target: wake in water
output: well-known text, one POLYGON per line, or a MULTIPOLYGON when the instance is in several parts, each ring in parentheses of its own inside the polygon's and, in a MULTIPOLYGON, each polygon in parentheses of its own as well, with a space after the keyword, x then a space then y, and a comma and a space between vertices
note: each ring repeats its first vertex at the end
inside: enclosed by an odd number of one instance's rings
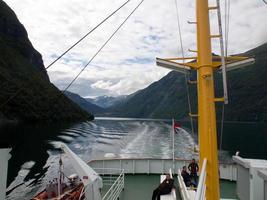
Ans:
MULTIPOLYGON (((119 157, 126 158, 132 157, 133 158, 172 158, 172 128, 171 123, 160 121, 125 120, 122 119, 118 120, 96 120, 92 122, 85 122, 76 124, 66 129, 61 130, 55 137, 48 138, 44 143, 49 149, 41 149, 41 144, 37 145, 34 152, 27 152, 30 154, 46 151, 48 152, 48 158, 43 158, 44 166, 39 166, 36 172, 35 161, 25 161, 14 181, 10 184, 9 189, 8 199, 29 199, 36 193, 44 188, 48 181, 57 176, 59 155, 59 142, 64 142, 78 155, 84 160, 87 161, 94 159, 100 159, 104 157, 106 153, 112 153, 119 157)), ((175 142, 175 157, 191 159, 194 155, 192 150, 194 146, 194 141, 190 134, 185 130, 181 130, 174 138, 175 142)), ((68 175, 74 172, 66 155, 61 155, 65 166, 64 170, 68 175)))
MULTIPOLYGON (((119 157, 126 158, 134 157, 135 158, 149 157, 158 158, 172 158, 172 125, 165 122, 153 121, 147 121, 125 120, 119 119, 121 120, 97 120, 93 122, 79 124, 69 129, 64 131, 60 138, 65 139, 69 142, 69 146, 79 155, 85 160, 98 159, 103 158, 106 153, 112 153, 119 157), (79 137, 73 138, 71 142, 69 140, 72 134, 76 135, 79 134, 83 134, 79 137)), ((193 149, 195 145, 193 138, 186 130, 182 129, 179 133, 174 135, 175 151, 175 157, 190 159, 193 155, 193 149)))
MULTIPOLYGON (((160 122, 152 122, 144 121, 146 122, 141 122, 137 125, 137 129, 134 131, 129 133, 127 137, 127 143, 126 147, 122 148, 121 151, 120 156, 129 158, 130 157, 143 157, 164 158, 171 158, 173 149, 172 148, 172 138, 173 140, 172 134, 173 134, 172 130, 172 126, 163 122, 159 123, 160 122)), ((191 149, 193 149, 194 145, 194 141, 190 134, 183 129, 179 133, 174 135, 175 151, 175 157, 184 158, 192 158, 192 153, 191 149)))

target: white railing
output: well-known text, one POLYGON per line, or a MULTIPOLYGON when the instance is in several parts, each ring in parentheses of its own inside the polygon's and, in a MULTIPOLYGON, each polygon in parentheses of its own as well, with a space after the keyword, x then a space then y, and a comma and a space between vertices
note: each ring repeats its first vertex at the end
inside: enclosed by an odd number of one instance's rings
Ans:
POLYGON ((122 169, 110 168, 94 168, 95 171, 101 176, 102 180, 104 186, 109 186, 113 185, 122 172, 123 171, 122 169))
POLYGON ((92 168, 100 175, 119 175, 123 172, 121 171, 125 172, 120 168, 92 168))
MULTIPOLYGON (((171 159, 166 159, 146 158, 114 158, 110 159, 107 159, 93 160, 89 162, 89 165, 93 168, 111 168, 124 169, 124 173, 127 174, 164 174, 169 171, 170 168, 172 168, 174 174, 177 174, 178 170, 178 169, 182 169, 183 166, 187 166, 191 161, 192 160, 176 159, 175 158, 174 165, 174 170, 173 167, 173 160, 171 159)), ((220 178, 227 180, 235 181, 237 177, 236 176, 236 165, 234 164, 221 163, 219 171, 220 171, 220 178)))
POLYGON ((105 168, 98 168, 94 169, 101 177, 104 185, 106 186, 110 186, 110 187, 103 197, 102 200, 117 200, 120 196, 121 193, 124 188, 124 171, 123 169, 105 168))
POLYGON ((203 161, 203 163, 200 176, 199 179, 197 190, 196 197, 195 195, 195 200, 205 200, 206 187, 205 183, 206 179, 206 170, 207 160, 206 157, 203 161))

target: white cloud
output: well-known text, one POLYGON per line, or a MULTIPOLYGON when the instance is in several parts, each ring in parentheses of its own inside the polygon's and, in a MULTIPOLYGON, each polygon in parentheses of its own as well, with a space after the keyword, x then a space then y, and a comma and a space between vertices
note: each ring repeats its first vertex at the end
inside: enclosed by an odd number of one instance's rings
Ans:
MULTIPOLYGON (((175 0, 145 0, 141 6, 97 57, 70 89, 72 91, 84 96, 113 95, 128 94, 145 87, 164 76, 169 71, 155 66, 154 57, 167 57, 180 56, 180 52, 175 5, 175 0)), ((126 0, 56 0, 4 0, 15 12, 28 31, 29 37, 35 47, 42 55, 46 66, 57 56, 61 53, 97 24, 105 17, 123 3, 126 0)), ((245 51, 267 41, 266 34, 267 28, 267 6, 260 1, 242 0, 231 1, 231 9, 229 43, 229 53, 237 53, 245 51)), ((61 89, 67 86, 84 65, 140 1, 132 0, 129 4, 75 48, 60 61, 48 70, 51 81, 61 89)), ((194 1, 178 0, 183 40, 185 49, 195 49, 196 44, 195 35, 195 25, 187 25, 188 20, 195 21, 195 8, 194 1)), ((211 24, 217 26, 217 15, 211 14, 211 24)), ((218 41, 214 40, 213 45, 213 51, 218 53, 218 41)), ((212 32, 216 34, 217 28, 211 28, 212 32)), ((210 0, 210 4, 214 4, 216 0, 210 0)), ((193 55, 186 51, 186 55, 193 55)))
POLYGON ((109 88, 112 84, 112 82, 110 81, 105 81, 101 80, 99 81, 98 81, 91 85, 92 88, 103 89, 109 89, 109 88))

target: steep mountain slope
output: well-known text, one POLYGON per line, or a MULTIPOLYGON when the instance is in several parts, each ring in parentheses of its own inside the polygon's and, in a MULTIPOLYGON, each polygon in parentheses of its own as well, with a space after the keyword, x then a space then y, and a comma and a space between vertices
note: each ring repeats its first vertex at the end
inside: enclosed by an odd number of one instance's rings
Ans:
POLYGON ((84 110, 90 113, 96 114, 94 113, 100 113, 104 112, 104 109, 101 107, 91 103, 84 98, 77 94, 69 92, 65 92, 65 95, 74 102, 78 105, 84 110))
POLYGON ((54 85, 50 83, 47 73, 44 67, 41 55, 33 47, 28 38, 26 30, 17 18, 14 12, 1 0, 0 1, 0 119, 10 120, 27 121, 53 120, 54 121, 70 120, 93 119, 93 116, 82 110, 75 104, 63 95, 61 93, 54 85))
POLYGON ((145 117, 166 118, 170 116, 184 116, 185 111, 186 107, 184 103, 186 99, 186 94, 184 89, 185 85, 184 77, 179 75, 175 72, 171 72, 160 80, 150 85, 149 87, 142 90, 137 94, 124 103, 119 105, 112 108, 111 109, 116 116, 135 117, 145 117), (183 104, 183 106, 179 105, 183 104))
MULTIPOLYGON (((229 104, 225 108, 225 120, 250 121, 267 121, 267 43, 262 45, 243 54, 245 55, 255 57, 256 61, 252 66, 246 68, 233 71, 228 73, 229 104)), ((111 108, 112 112, 108 115, 124 117, 143 117, 166 118, 170 118, 174 117, 179 118, 186 118, 188 115, 188 109, 186 88, 184 76, 176 72, 172 71, 161 79, 134 95, 127 101, 111 108)), ((191 104, 193 107, 193 112, 197 112, 197 105, 196 86, 191 84, 190 88, 191 104)), ((217 96, 220 96, 222 88, 221 83, 221 74, 215 74, 216 80, 216 90, 217 96)), ((221 110, 221 104, 217 104, 218 115, 219 117, 221 110)))
POLYGON ((228 73, 229 90, 230 98, 230 104, 226 108, 226 115, 227 119, 231 120, 256 121, 267 121, 267 43, 262 45, 243 54, 247 56, 252 56, 255 58, 255 62, 252 66, 248 67, 228 73))

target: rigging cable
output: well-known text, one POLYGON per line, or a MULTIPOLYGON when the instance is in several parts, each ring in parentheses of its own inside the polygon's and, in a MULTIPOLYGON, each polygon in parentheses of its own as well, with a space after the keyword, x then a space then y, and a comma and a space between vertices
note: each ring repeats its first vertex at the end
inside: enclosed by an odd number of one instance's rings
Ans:
POLYGON ((63 94, 67 91, 72 84, 76 81, 81 74, 94 59, 107 44, 120 29, 132 15, 139 7, 144 1, 145 0, 141 0, 140 2, 132 11, 127 17, 117 28, 105 42, 98 50, 93 56, 86 64, 82 69, 68 85, 63 91, 63 94))
MULTIPOLYGON (((78 44, 89 35, 94 31, 101 25, 106 21, 118 11, 122 8, 128 3, 132 0, 128 0, 120 6, 104 19, 97 25, 87 33, 80 39, 70 47, 57 58, 51 63, 46 67, 44 68, 47 69, 49 68, 54 64, 60 59, 68 52, 78 44)), ((22 87, 18 88, 18 89, 13 96, 10 97, 4 102, 0 105, 0 110, 3 107, 13 99, 21 92, 23 91, 28 84, 24 84, 22 87)), ((38 72, 37 73, 35 76, 43 76, 43 70, 42 70, 38 72)))
POLYGON ((267 5, 267 1, 265 0, 262 1, 267 5))
MULTIPOLYGON (((228 50, 229 34, 229 29, 230 13, 230 0, 225 0, 225 51, 224 49, 225 53, 226 61, 227 61, 228 54, 228 50)), ((225 104, 223 104, 222 107, 221 123, 220 138, 219 150, 222 151, 222 145, 223 137, 224 125, 225 109, 225 104)))
POLYGON ((76 42, 65 51, 57 58, 46 67, 45 69, 48 69, 49 68, 54 64, 60 59, 73 48, 83 40, 94 31, 106 21, 117 12, 122 8, 128 3, 131 1, 129 0, 128 0, 124 3, 110 14, 105 18, 98 24, 92 29, 76 42))
MULTIPOLYGON (((174 0, 175 2, 176 11, 177 21, 178 31, 179 35, 180 45, 183 61, 183 65, 185 62, 184 57, 185 59, 183 44, 182 38, 182 34, 181 30, 179 14, 178 5, 178 0, 174 0)), ((187 95, 187 99, 188 103, 189 112, 191 115, 192 111, 191 102, 189 89, 188 82, 188 73, 185 73, 184 75, 185 79, 187 95)), ((191 116, 190 115, 191 130, 194 137, 194 131, 193 120, 191 116)))

